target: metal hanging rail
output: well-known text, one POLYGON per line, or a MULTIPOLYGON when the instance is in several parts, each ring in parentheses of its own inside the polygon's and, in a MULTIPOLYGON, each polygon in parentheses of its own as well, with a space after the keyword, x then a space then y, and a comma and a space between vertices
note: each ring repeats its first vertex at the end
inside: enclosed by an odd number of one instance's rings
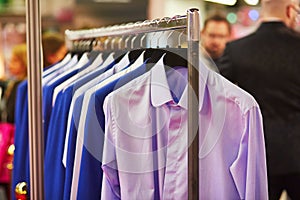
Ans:
MULTIPOLYGON (((75 41, 81 41, 92 40, 96 38, 105 37, 121 37, 125 36, 132 35, 144 34, 153 32, 166 31, 174 30, 183 29, 187 27, 187 15, 179 16, 179 15, 172 18, 167 17, 160 19, 156 19, 151 21, 147 20, 143 22, 139 21, 139 22, 124 24, 104 27, 85 30, 66 30, 65 32, 66 40, 66 44, 67 48, 71 51, 77 50, 75 41)), ((84 48, 91 50, 91 43, 85 43, 84 48)))
POLYGON ((100 28, 91 29, 85 30, 66 30, 65 33, 67 40, 72 41, 72 40, 87 39, 108 36, 116 36, 125 35, 140 34, 161 31, 165 31, 177 29, 182 29, 186 27, 187 16, 176 16, 172 18, 168 18, 158 19, 150 21, 131 23, 120 25, 111 26, 100 28))
POLYGON ((75 31, 69 30, 65 31, 67 47, 71 50, 74 41, 79 40, 91 39, 101 37, 121 36, 128 35, 133 35, 149 33, 153 32, 173 30, 187 28, 188 56, 188 80, 189 84, 188 91, 188 140, 189 144, 188 153, 188 200, 199 200, 199 158, 198 154, 199 150, 199 123, 199 108, 199 53, 200 29, 200 14, 198 9, 188 9, 187 15, 170 18, 156 19, 156 20, 137 23, 133 23, 122 25, 118 25, 100 28, 85 30, 79 30, 75 31))
MULTIPOLYGON (((190 98, 193 94, 198 97, 198 83, 199 55, 200 19, 199 9, 189 9, 186 16, 178 16, 174 18, 164 18, 160 20, 156 20, 147 22, 108 27, 104 28, 85 30, 74 31, 68 30, 65 32, 67 45, 75 40, 88 39, 107 36, 114 36, 139 34, 152 32, 188 28, 188 60, 189 82, 189 97, 188 108, 189 112, 188 119, 188 124, 189 140, 191 144, 189 148, 188 166, 189 200, 195 200, 199 199, 199 166, 198 152, 199 148, 198 133, 198 99, 190 98)), ((41 81, 42 73, 41 50, 41 20, 39 0, 27 1, 27 13, 26 17, 27 23, 28 62, 28 76, 29 112, 29 137, 30 159, 30 187, 31 199, 44 199, 44 173, 43 169, 44 151, 42 125, 42 96, 41 81)))

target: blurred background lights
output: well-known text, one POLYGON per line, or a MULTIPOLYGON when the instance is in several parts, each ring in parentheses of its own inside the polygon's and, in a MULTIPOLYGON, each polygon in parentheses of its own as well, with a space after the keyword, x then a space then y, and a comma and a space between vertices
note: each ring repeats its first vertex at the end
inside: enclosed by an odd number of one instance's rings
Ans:
POLYGON ((259 2, 259 0, 243 0, 249 5, 254 6, 258 4, 259 2))
POLYGON ((232 6, 236 4, 237 2, 237 0, 204 0, 206 1, 220 4, 232 6))
POLYGON ((257 21, 259 17, 259 12, 256 10, 250 10, 248 14, 249 18, 253 21, 257 21))
POLYGON ((227 18, 228 21, 232 24, 236 23, 237 21, 237 15, 235 13, 229 12, 231 13, 228 13, 226 18, 227 18))

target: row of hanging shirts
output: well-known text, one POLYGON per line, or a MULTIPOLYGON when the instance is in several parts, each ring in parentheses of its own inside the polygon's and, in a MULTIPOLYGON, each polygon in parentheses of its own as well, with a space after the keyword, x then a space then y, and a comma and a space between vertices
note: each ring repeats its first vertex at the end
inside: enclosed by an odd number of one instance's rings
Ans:
MULTIPOLYGON (((43 121, 45 145, 45 181, 45 199, 187 199, 188 190, 187 175, 187 151, 189 144, 187 133, 187 111, 188 93, 187 48, 180 48, 184 31, 166 33, 168 39, 161 39, 161 35, 157 37, 140 35, 126 38, 110 38, 106 40, 86 40, 73 44, 80 50, 84 49, 83 53, 68 53, 62 61, 44 70, 42 82, 43 88, 43 121), (179 41, 174 48, 150 48, 159 46, 160 42, 179 41), (91 46, 97 47, 98 50, 88 51, 91 46), (175 40, 170 38, 176 34, 175 40), (127 51, 129 44, 132 49, 127 51), (137 41, 141 45, 135 45, 137 41)), ((267 178, 262 119, 259 107, 253 97, 208 68, 200 60, 199 91, 199 189, 200 199, 267 199, 267 178)), ((27 80, 18 87, 16 114, 15 153, 12 187, 23 180, 29 184, 28 129, 27 80)))

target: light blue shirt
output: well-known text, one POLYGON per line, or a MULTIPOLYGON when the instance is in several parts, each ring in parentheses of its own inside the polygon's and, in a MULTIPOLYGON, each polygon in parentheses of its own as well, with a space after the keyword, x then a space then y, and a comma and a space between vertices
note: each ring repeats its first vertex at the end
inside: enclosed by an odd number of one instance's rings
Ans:
MULTIPOLYGON (((155 193, 154 188, 158 188, 160 199, 188 199, 188 193, 187 164, 188 160, 187 151, 189 144, 187 140, 187 87, 182 80, 186 79, 187 69, 178 69, 166 73, 163 64, 154 66, 150 71, 111 93, 106 98, 103 108, 105 115, 105 136, 102 167, 104 174, 102 186, 102 199, 155 199, 155 193), (156 136, 157 150, 153 152, 153 135, 156 136), (155 185, 154 170, 158 170, 158 186, 155 185)), ((267 176, 265 146, 261 113, 258 105, 252 96, 201 64, 199 79, 199 144, 199 199, 268 199, 267 176)))

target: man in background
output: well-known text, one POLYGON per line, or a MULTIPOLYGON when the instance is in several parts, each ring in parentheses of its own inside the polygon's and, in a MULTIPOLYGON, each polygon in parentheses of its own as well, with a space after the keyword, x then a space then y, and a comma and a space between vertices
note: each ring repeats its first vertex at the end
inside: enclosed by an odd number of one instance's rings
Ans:
POLYGON ((299 11, 299 4, 298 0, 262 0, 261 17, 261 24, 255 32, 243 38, 228 43, 219 64, 221 74, 254 96, 260 106, 263 116, 267 158, 269 192, 270 200, 279 199, 282 190, 286 190, 291 199, 300 199, 300 161, 299 157, 300 153, 300 80, 299 76, 300 72, 300 58, 299 54, 300 46, 300 35, 292 29, 295 28, 299 11))
POLYGON ((67 47, 66 49, 65 41, 64 37, 60 34, 55 32, 45 32, 47 33, 43 33, 42 37, 43 53, 43 57, 44 67, 48 67, 56 63, 64 58, 67 52, 67 47))
POLYGON ((201 43, 204 50, 202 50, 203 58, 203 59, 208 67, 217 72, 219 72, 218 68, 217 67, 219 60, 219 59, 223 53, 224 50, 227 42, 230 40, 231 36, 231 26, 230 24, 225 17, 219 14, 214 14, 216 15, 212 15, 205 20, 203 28, 201 32, 201 43))

